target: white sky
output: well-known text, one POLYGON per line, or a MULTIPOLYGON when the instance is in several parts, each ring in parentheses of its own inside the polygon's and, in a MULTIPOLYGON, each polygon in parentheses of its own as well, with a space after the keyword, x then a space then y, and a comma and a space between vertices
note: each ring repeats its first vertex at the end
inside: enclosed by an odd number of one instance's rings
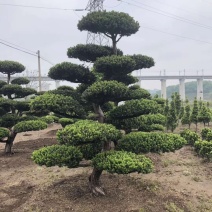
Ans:
MULTIPOLYGON (((212 67, 212 0, 123 0, 123 2, 115 0, 104 0, 104 6, 107 11, 114 10, 129 13, 132 17, 139 22, 141 26, 139 31, 134 35, 122 38, 118 44, 118 48, 122 49, 125 54, 141 54, 153 57, 156 63, 155 67, 142 71, 158 74, 165 69, 167 74, 186 69, 187 73, 196 72, 203 69, 205 73, 211 73, 212 67), (185 39, 165 33, 177 34, 177 35, 207 42, 207 43, 185 39), (144 28, 142 26, 152 28, 156 30, 144 28), (167 17, 175 15, 175 18, 167 17), (176 20, 180 17, 182 21, 176 20), (158 14, 163 13, 164 15, 158 14), (158 32, 163 31, 164 33, 158 32)), ((86 44, 87 32, 80 32, 77 28, 77 24, 81 17, 87 13, 86 11, 80 12, 39 9, 6 6, 1 4, 17 4, 22 5, 60 8, 83 9, 87 6, 88 0, 0 0, 0 38, 9 42, 19 45, 35 52, 39 49, 43 57, 55 64, 65 61, 76 62, 76 60, 70 59, 66 56, 67 49, 81 43, 86 44)), ((0 60, 12 60, 20 62, 27 67, 30 71, 37 70, 37 58, 18 51, 5 46, 0 43, 0 60)), ((160 88, 160 81, 142 81, 143 88, 149 89, 160 88)), ((42 60, 42 70, 43 74, 47 74, 49 69, 52 65, 42 60)), ((176 84, 179 82, 170 80, 166 85, 176 84)))

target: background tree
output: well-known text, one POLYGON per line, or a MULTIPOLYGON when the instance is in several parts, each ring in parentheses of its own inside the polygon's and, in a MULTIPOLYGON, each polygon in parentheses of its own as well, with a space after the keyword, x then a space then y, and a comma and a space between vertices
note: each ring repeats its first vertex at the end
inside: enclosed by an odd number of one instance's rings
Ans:
POLYGON ((186 99, 185 113, 184 114, 181 120, 181 122, 184 126, 184 124, 188 124, 190 130, 191 120, 191 110, 190 105, 188 99, 186 99))
POLYGON ((191 122, 193 122, 196 126, 196 131, 197 131, 198 117, 199 119, 198 115, 199 115, 198 103, 196 98, 195 98, 193 103, 193 107, 191 115, 191 122))
POLYGON ((210 112, 205 104, 206 103, 202 103, 201 110, 200 108, 199 115, 199 121, 204 123, 204 128, 207 122, 208 123, 209 123, 211 119, 211 112, 210 112))

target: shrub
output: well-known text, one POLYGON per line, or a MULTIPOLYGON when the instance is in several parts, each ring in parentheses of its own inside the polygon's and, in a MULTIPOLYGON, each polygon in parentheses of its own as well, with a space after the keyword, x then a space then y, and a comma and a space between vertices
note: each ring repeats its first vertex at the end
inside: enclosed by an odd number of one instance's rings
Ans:
POLYGON ((78 146, 79 150, 82 152, 83 156, 84 159, 89 160, 93 158, 95 155, 96 157, 96 154, 100 153, 102 149, 102 143, 100 142, 98 143, 86 144, 78 146))
POLYGON ((212 131, 209 131, 207 134, 205 139, 208 141, 212 141, 212 131))
POLYGON ((9 130, 4 128, 0 127, 0 139, 4 138, 9 136, 10 132, 9 130))
POLYGON ((149 159, 142 155, 137 155, 133 153, 121 151, 108 151, 110 152, 105 152, 97 154, 95 158, 94 157, 92 161, 95 168, 105 170, 111 173, 126 174, 133 172, 146 173, 148 173, 152 171, 153 165, 150 159, 149 159))
POLYGON ((18 133, 19 132, 34 131, 41 130, 47 128, 47 124, 45 122, 38 120, 30 120, 28 121, 24 121, 20 122, 14 126, 14 131, 18 133))
POLYGON ((20 119, 19 120, 20 122, 25 121, 34 120, 38 120, 39 118, 35 116, 22 116, 18 118, 20 119))
POLYGON ((66 127, 64 126, 72 124, 74 123, 74 120, 70 118, 61 118, 60 117, 59 122, 62 126, 62 127, 66 127))
POLYGON ((50 116, 44 116, 40 118, 40 120, 48 124, 50 124, 54 122, 54 119, 50 116))
POLYGON ((197 139, 200 139, 199 135, 195 132, 192 131, 188 129, 185 129, 184 131, 180 133, 181 137, 182 137, 186 140, 189 145, 194 145, 195 142, 199 140, 197 139))
POLYGON ((205 140, 207 138, 207 134, 210 132, 212 132, 212 130, 208 128, 203 128, 201 132, 202 139, 205 140))
POLYGON ((40 149, 33 152, 32 157, 33 161, 38 164, 41 165, 45 165, 48 167, 57 165, 61 167, 62 166, 66 166, 70 168, 77 167, 82 159, 82 153, 76 147, 63 145, 54 145, 46 147, 40 149))
POLYGON ((6 114, 2 116, 0 122, 0 126, 2 127, 9 128, 13 127, 17 122, 18 124, 19 118, 16 114, 6 114))
POLYGON ((197 141, 196 143, 195 141, 194 148, 195 146, 195 151, 201 156, 205 158, 209 161, 212 161, 212 141, 197 141))
POLYGON ((59 117, 54 115, 47 115, 47 117, 51 117, 54 121, 56 123, 60 122, 59 121, 59 117))
POLYGON ((165 133, 149 132, 151 133, 143 132, 132 132, 123 137, 118 143, 118 149, 121 150, 130 151, 137 154, 141 153, 154 152, 167 152, 174 151, 181 148, 187 143, 186 140, 178 135, 170 133, 165 133))
POLYGON ((121 138, 121 132, 114 127, 113 125, 109 124, 104 124, 89 120, 83 120, 75 123, 71 125, 67 125, 64 129, 58 131, 57 134, 57 138, 61 145, 62 144, 75 145, 79 145, 89 143, 94 143, 108 141, 113 140, 111 141, 116 141, 121 138))

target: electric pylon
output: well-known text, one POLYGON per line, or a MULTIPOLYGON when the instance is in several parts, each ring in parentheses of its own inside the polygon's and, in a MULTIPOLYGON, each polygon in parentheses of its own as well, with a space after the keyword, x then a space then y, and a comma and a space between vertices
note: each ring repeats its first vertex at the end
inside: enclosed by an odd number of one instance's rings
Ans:
MULTIPOLYGON (((109 46, 109 38, 104 35, 105 34, 99 33, 94 33, 88 32, 87 37, 87 39, 86 43, 89 44, 105 45, 109 46)), ((88 4, 86 8, 89 12, 99 11, 103 11, 103 4, 104 0, 89 0, 88 4)))

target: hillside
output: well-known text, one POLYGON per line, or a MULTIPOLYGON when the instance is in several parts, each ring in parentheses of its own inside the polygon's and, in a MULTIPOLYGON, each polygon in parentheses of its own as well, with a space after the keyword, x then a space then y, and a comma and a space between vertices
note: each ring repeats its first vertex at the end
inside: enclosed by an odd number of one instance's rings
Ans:
MULTIPOLYGON (((197 93, 197 82, 195 81, 191 81, 193 82, 186 82, 185 85, 186 96, 189 100, 193 100, 197 93)), ((212 99, 212 81, 204 81, 203 84, 204 101, 205 100, 207 100, 208 101, 212 99)), ((178 85, 174 85, 170 86, 167 87, 167 97, 170 98, 171 98, 172 93, 177 92, 179 92, 179 83, 178 85)), ((159 96, 161 95, 161 91, 159 90, 157 91, 153 90, 148 91, 153 95, 158 94, 159 96)))

